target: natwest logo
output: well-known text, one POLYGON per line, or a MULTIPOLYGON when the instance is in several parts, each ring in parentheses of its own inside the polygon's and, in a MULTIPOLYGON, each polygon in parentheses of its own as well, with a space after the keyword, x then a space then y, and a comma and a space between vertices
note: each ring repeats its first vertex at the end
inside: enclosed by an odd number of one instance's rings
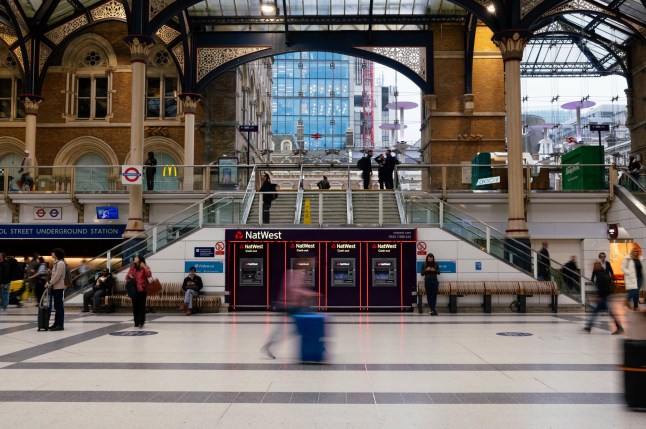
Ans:
MULTIPOLYGON (((257 231, 252 231, 246 230, 244 235, 244 239, 253 240, 282 240, 282 232, 257 231)), ((238 237, 238 233, 241 231, 238 231, 235 236, 236 239, 242 239, 243 237, 238 237)))
POLYGON ((244 238, 244 234, 241 231, 237 231, 234 236, 235 239, 239 240, 244 238))

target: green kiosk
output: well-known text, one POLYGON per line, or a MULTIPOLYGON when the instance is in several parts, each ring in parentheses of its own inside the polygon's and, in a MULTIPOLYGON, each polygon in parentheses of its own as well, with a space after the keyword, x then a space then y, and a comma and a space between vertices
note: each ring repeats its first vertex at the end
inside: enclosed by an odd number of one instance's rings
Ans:
POLYGON ((602 156, 600 147, 596 146, 581 146, 563 155, 561 161, 562 165, 562 190, 602 190, 606 188, 605 167, 598 165, 602 156), (584 166, 582 165, 596 164, 598 166, 584 166))

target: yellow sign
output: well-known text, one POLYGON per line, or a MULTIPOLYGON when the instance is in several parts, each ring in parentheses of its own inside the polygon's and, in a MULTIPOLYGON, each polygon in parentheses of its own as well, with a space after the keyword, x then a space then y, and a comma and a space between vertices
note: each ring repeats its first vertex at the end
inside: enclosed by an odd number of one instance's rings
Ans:
POLYGON ((304 204, 303 213, 304 213, 303 220, 303 224, 311 224, 311 211, 310 202, 309 198, 304 200, 304 204))
POLYGON ((162 175, 164 177, 169 176, 177 176, 177 167, 173 165, 165 165, 163 168, 162 175))

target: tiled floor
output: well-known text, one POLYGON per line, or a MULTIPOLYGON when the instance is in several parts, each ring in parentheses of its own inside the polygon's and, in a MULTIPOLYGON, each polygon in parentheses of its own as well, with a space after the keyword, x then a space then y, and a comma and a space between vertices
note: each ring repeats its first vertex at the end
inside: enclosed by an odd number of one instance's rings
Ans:
POLYGON ((611 336, 607 323, 590 334, 582 333, 584 314, 443 314, 437 317, 414 314, 328 314, 327 365, 304 365, 297 361, 298 340, 292 333, 294 327, 279 314, 239 313, 188 316, 152 314, 143 330, 133 328, 130 315, 83 315, 68 312, 64 332, 37 332, 34 308, 0 313, 0 407, 2 427, 13 428, 215 428, 563 428, 643 428, 646 416, 623 406, 623 375, 616 367, 622 363, 622 337, 611 336), (285 332, 284 341, 273 350, 278 359, 272 361, 258 352, 266 337, 277 328, 285 332), (523 332, 531 335, 498 335, 523 332))

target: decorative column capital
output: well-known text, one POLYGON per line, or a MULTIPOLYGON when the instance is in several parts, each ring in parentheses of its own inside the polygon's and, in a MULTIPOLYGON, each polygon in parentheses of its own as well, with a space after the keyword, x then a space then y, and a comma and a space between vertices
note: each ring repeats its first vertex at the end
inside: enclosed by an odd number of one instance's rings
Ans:
POLYGON ((437 95, 433 94, 425 94, 424 96, 423 94, 423 99, 425 107, 426 112, 430 114, 430 111, 438 109, 437 108, 437 95))
POLYGON ((40 105, 44 100, 44 98, 40 96, 32 94, 20 94, 19 99, 23 102, 25 109, 25 115, 33 115, 38 116, 38 109, 40 105))
POLYGON ((196 112, 197 105, 201 97, 199 94, 191 93, 183 93, 178 96, 183 103, 183 109, 185 114, 195 114, 196 112))
POLYGON ((532 36, 532 33, 526 30, 508 30, 510 31, 505 31, 494 34, 492 41, 500 50, 502 54, 504 62, 511 60, 521 61, 523 56, 523 51, 525 46, 532 36))
POLYGON ((150 37, 142 35, 129 35, 124 39, 127 45, 129 46, 131 55, 131 62, 141 62, 146 63, 150 49, 154 44, 154 40, 150 37))

